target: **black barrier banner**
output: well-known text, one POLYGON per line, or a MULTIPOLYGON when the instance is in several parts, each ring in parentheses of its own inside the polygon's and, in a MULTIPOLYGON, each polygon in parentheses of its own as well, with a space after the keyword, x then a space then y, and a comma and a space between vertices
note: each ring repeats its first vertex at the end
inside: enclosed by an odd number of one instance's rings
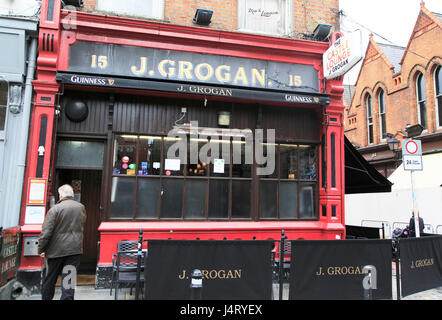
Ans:
POLYGON ((401 277, 402 291, 402 295, 405 296, 418 292, 434 288, 442 285, 442 237, 438 236, 439 237, 408 238, 400 239, 399 243, 400 247, 401 277))
POLYGON ((273 241, 236 241, 222 240, 218 241, 212 240, 207 241, 201 240, 149 240, 148 245, 148 253, 145 264, 145 293, 146 299, 161 300, 187 300, 191 298, 191 292, 190 285, 192 272, 196 269, 200 270, 202 275, 202 300, 236 300, 240 299, 253 300, 271 300, 272 278, 271 253, 274 243, 273 241))
POLYGON ((392 299, 392 276, 391 267, 392 245, 391 240, 320 240, 314 241, 298 240, 292 242, 292 246, 289 299, 328 300, 356 300, 363 299, 371 287, 372 299, 392 299), (369 276, 366 266, 373 266, 371 274, 372 283, 368 282, 369 276))

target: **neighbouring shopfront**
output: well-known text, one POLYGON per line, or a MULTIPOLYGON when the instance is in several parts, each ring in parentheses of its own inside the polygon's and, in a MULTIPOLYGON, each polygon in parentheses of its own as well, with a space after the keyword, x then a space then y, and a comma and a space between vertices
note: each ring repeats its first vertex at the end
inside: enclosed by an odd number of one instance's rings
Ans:
MULTIPOLYGON (((73 186, 76 198, 86 206, 88 218, 85 228, 85 244, 82 267, 97 272, 97 286, 104 286, 118 241, 136 239, 141 228, 146 239, 278 239, 283 228, 290 239, 339 239, 344 237, 345 226, 343 208, 344 186, 344 141, 342 121, 342 88, 340 80, 325 80, 322 73, 322 56, 329 43, 261 36, 77 12, 75 28, 68 28, 69 11, 43 5, 40 26, 40 46, 30 142, 27 177, 47 180, 47 207, 58 198, 57 188, 66 182, 73 186)), ((26 224, 27 199, 23 199, 21 223, 24 237, 38 237, 42 224, 26 224)), ((40 270, 41 262, 37 255, 22 256, 22 271, 40 270)), ((23 195, 30 195, 26 185, 23 195)))

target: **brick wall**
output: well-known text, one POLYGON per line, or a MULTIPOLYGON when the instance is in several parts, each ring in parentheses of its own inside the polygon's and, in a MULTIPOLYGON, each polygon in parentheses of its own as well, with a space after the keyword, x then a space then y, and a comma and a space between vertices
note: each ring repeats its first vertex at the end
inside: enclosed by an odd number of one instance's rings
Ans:
MULTIPOLYGON (((210 28, 233 31, 238 29, 238 0, 165 0, 164 9, 164 20, 175 24, 193 26, 192 20, 197 8, 209 9, 214 11, 210 28)), ((327 23, 337 28, 339 23, 338 12, 339 4, 339 0, 292 0, 294 3, 294 12, 293 16, 294 22, 294 26, 293 37, 298 37, 302 33, 311 33, 318 23, 327 23)), ((84 4, 83 11, 95 11, 97 0, 83 0, 84 4)))
POLYGON ((407 124, 413 125, 418 123, 416 91, 415 83, 417 72, 422 72, 425 78, 425 85, 428 131, 424 135, 433 134, 442 130, 437 128, 434 91, 434 79, 433 74, 436 67, 442 64, 440 54, 442 50, 442 44, 440 40, 442 36, 441 22, 433 15, 433 20, 426 15, 432 15, 427 9, 423 8, 414 33, 409 44, 408 51, 403 57, 403 61, 400 72, 393 74, 388 63, 376 43, 371 38, 360 73, 352 103, 345 113, 345 134, 350 141, 363 147, 367 147, 367 111, 364 98, 367 93, 371 94, 372 102, 374 129, 374 145, 385 143, 380 136, 378 91, 381 87, 386 93, 386 109, 387 131, 400 140, 404 137, 407 124))

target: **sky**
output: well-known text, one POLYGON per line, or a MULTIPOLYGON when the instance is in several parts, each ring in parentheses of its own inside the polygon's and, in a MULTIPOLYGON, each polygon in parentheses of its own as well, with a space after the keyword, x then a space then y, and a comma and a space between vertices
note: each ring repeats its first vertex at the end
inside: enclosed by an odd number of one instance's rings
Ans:
MULTIPOLYGON (((419 13, 421 0, 340 0, 340 9, 348 16, 341 19, 341 31, 345 33, 360 29, 363 35, 364 53, 368 42, 368 34, 373 33, 377 42, 397 45, 406 47, 419 13), (376 34, 382 36, 377 38, 376 34)), ((442 0, 425 0, 425 7, 431 11, 442 14, 442 0)), ((359 70, 360 63, 348 73, 344 79, 344 83, 352 84, 356 81, 359 70)))

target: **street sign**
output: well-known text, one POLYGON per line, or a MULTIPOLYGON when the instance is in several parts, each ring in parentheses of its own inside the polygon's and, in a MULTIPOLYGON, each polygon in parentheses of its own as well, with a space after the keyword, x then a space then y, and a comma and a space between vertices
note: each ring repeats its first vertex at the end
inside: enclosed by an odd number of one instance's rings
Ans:
POLYGON ((422 171, 423 169, 422 156, 409 155, 405 155, 404 154, 403 159, 404 170, 409 171, 422 171))
POLYGON ((423 171, 422 153, 422 149, 421 140, 405 139, 402 142, 402 146, 403 164, 404 170, 409 171, 423 171))
POLYGON ((403 155, 407 155, 422 156, 422 149, 421 140, 405 139, 403 140, 402 141, 402 153, 403 155))

